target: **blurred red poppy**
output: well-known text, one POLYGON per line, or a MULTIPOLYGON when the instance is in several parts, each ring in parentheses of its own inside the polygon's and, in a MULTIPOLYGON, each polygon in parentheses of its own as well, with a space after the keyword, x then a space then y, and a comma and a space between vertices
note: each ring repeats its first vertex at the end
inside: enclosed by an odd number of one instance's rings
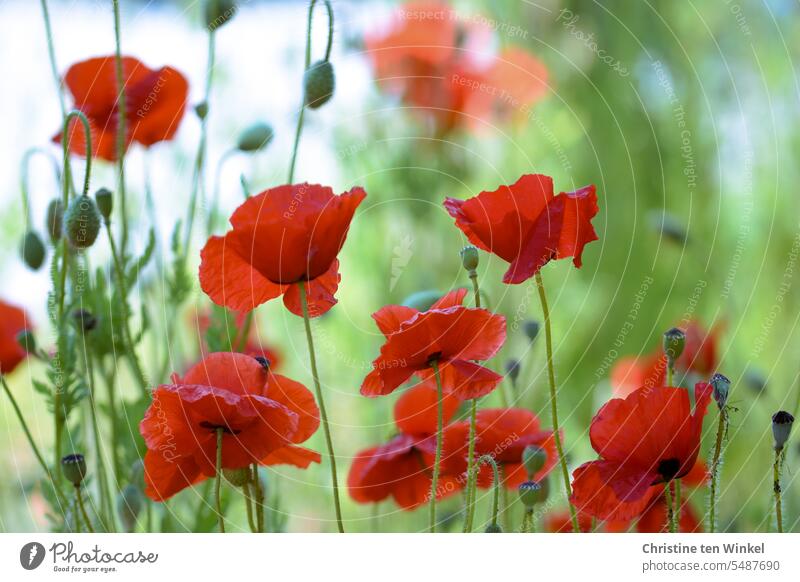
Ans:
POLYGON ((0 374, 6 375, 11 373, 26 357, 27 353, 18 342, 18 335, 23 331, 30 329, 30 323, 26 313, 23 309, 0 300, 0 374))
MULTIPOLYGON (((402 509, 411 510, 430 501, 432 473, 435 451, 435 436, 437 424, 437 391, 428 384, 424 383, 408 389, 397 401, 394 411, 396 425, 400 432, 385 444, 360 451, 355 456, 348 475, 348 488, 351 498, 360 503, 370 503, 379 502, 391 496, 402 509)), ((446 497, 462 488, 463 484, 456 476, 443 473, 440 478, 437 494, 437 499, 446 497)), ((444 423, 449 422, 461 402, 453 396, 445 394, 443 400, 444 423)))
POLYGON ((223 429, 222 466, 227 469, 243 468, 251 464, 290 464, 306 468, 311 461, 319 462, 319 454, 295 445, 306 441, 319 426, 319 413, 311 393, 302 385, 287 378, 270 372, 255 359, 244 354, 213 353, 190 369, 183 378, 173 375, 173 384, 159 386, 153 393, 153 401, 139 427, 148 449, 145 458, 145 491, 152 500, 162 501, 191 485, 215 475, 217 429, 223 429))
MULTIPOLYGON (((565 509, 548 513, 544 519, 544 530, 549 533, 573 533, 573 528, 570 511, 565 509)), ((577 515, 580 532, 584 533, 588 533, 592 531, 592 517, 585 513, 579 511, 577 515)))
MULTIPOLYGON (((125 149, 134 141, 148 147, 158 142, 172 139, 181 122, 187 102, 188 82, 180 72, 168 66, 155 70, 149 68, 136 58, 125 56, 122 61, 125 96, 125 149)), ((109 161, 118 160, 117 133, 119 110, 115 55, 88 59, 72 65, 64 76, 64 83, 74 98, 75 108, 83 112, 89 120, 94 156, 109 161)), ((72 120, 69 130, 69 151, 77 155, 85 155, 85 141, 83 131, 78 120, 72 120)), ((54 136, 53 141, 60 144, 62 136, 61 131, 54 136)))
POLYGON ((334 296, 340 279, 337 256, 345 241, 354 212, 367 194, 362 188, 356 187, 341 195, 334 195, 332 188, 304 183, 276 187, 249 198, 235 210, 230 220, 233 229, 223 237, 212 236, 201 251, 200 280, 202 289, 214 302, 240 312, 246 312, 269 300, 283 295, 284 304, 294 314, 302 316, 298 284, 306 285, 310 317, 324 315, 337 301, 334 296))
MULTIPOLYGON (((265 340, 258 331, 253 323, 241 353, 254 357, 265 357, 271 371, 279 371, 283 361, 283 357, 279 349, 265 340)), ((195 325, 198 333, 200 353, 204 357, 209 352, 205 339, 213 320, 208 313, 196 313, 195 325)), ((225 329, 220 331, 221 334, 227 334, 224 339, 229 339, 233 345, 234 351, 238 351, 245 325, 245 314, 236 313, 235 326, 231 326, 231 330, 225 329)))
POLYGON ((519 46, 495 52, 494 31, 478 18, 465 18, 451 9, 447 4, 435 2, 411 2, 400 7, 387 27, 366 36, 365 47, 379 85, 388 92, 396 95, 419 116, 429 120, 438 136, 462 127, 474 127, 506 120, 515 112, 522 116, 528 112, 531 105, 541 99, 548 89, 549 75, 545 65, 519 46))
POLYGON ((640 388, 624 399, 613 399, 603 406, 592 421, 590 429, 591 442, 601 459, 583 464, 574 471, 571 502, 580 510, 600 520, 629 520, 642 514, 651 502, 665 487, 661 484, 685 477, 694 467, 699 451, 703 420, 712 394, 711 385, 699 382, 695 387, 695 405, 693 411, 687 389, 671 387, 640 388))
MULTIPOLYGON (((708 379, 717 369, 719 362, 718 356, 719 350, 718 346, 721 327, 706 331, 699 322, 692 320, 683 329, 686 339, 684 350, 675 363, 676 375, 673 383, 681 384, 683 375, 692 375, 692 378, 686 378, 686 382, 691 384, 692 380, 699 381, 708 379)), ((667 359, 661 346, 654 353, 641 357, 623 357, 615 364, 611 372, 611 383, 616 397, 624 397, 639 387, 665 386, 666 382, 667 359)))
POLYGON ((463 399, 475 398, 491 392, 502 379, 500 375, 474 362, 488 360, 500 349, 506 338, 506 319, 483 309, 472 309, 461 306, 466 290, 460 289, 444 296, 427 311, 421 312, 410 307, 393 305, 386 306, 372 315, 386 339, 378 357, 373 362, 373 369, 362 382, 361 393, 366 396, 377 396, 391 393, 416 373, 424 380, 433 377, 432 362, 438 362, 444 389, 463 399))
POLYGON ((527 174, 510 186, 501 186, 496 191, 485 192, 466 200, 447 198, 444 203, 445 208, 455 219, 456 226, 461 229, 472 244, 511 263, 502 281, 508 284, 522 283, 530 278, 550 260, 572 257, 575 267, 581 267, 583 247, 598 238, 591 221, 599 210, 594 184, 573 192, 554 194, 552 178, 539 174, 527 174))

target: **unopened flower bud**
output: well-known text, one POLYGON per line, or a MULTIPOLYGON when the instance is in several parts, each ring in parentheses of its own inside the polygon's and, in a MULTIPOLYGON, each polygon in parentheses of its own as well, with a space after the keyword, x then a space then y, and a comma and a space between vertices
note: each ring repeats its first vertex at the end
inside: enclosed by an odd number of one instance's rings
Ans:
POLYGON ((545 450, 538 446, 534 445, 527 445, 523 451, 522 456, 522 461, 528 475, 529 480, 533 480, 534 476, 544 468, 547 460, 547 455, 545 450))
POLYGON ((543 493, 543 488, 541 484, 534 481, 526 481, 521 484, 518 489, 520 499, 527 508, 532 508, 537 504, 544 500, 543 493))
POLYGON ((463 268, 470 272, 474 272, 477 268, 479 263, 479 256, 478 249, 474 246, 470 245, 463 248, 460 252, 463 268))
POLYGON ((794 417, 789 413, 785 411, 779 411, 772 416, 772 427, 774 442, 774 446, 775 450, 781 450, 788 440, 794 419, 794 417))
POLYGON ((223 475, 228 482, 235 487, 240 487, 250 482, 250 474, 248 468, 230 469, 222 468, 223 475))
POLYGON ((663 348, 671 366, 681 355, 685 347, 686 340, 686 336, 684 332, 677 328, 673 328, 664 333, 663 340, 663 348))
POLYGON ((523 330, 525 334, 531 342, 535 341, 540 331, 540 325, 538 321, 532 320, 528 320, 523 323, 523 330))
POLYGON ((410 307, 420 311, 426 311, 437 301, 442 297, 442 293, 436 290, 426 290, 414 293, 405 298, 402 303, 403 306, 410 307))
POLYGON ((28 231, 24 236, 20 248, 20 254, 25 264, 34 271, 39 269, 42 265, 44 261, 46 252, 44 244, 38 234, 33 231, 28 231))
POLYGON ((48 206, 46 214, 46 228, 52 242, 54 243, 60 239, 62 235, 62 229, 64 209, 61 199, 52 199, 48 206))
POLYGON ((96 240, 100 230, 101 216, 94 200, 86 195, 80 195, 71 201, 64 215, 64 226, 67 239, 73 248, 84 249, 90 247, 96 240))
POLYGON ((62 472, 65 478, 69 481, 76 487, 80 486, 87 473, 87 469, 84 456, 80 454, 70 454, 61 459, 62 472))
POLYGON ((204 120, 208 114, 209 107, 207 102, 203 101, 195 105, 194 109, 195 113, 200 120, 204 120))
POLYGON ((94 330, 97 325, 97 319, 90 311, 83 309, 77 309, 72 314, 74 324, 79 331, 86 332, 94 330))
POLYGON ((237 148, 243 152, 255 152, 264 149, 270 143, 273 138, 273 130, 271 126, 266 123, 258 122, 245 129, 240 135, 237 144, 237 148))
POLYGON ((648 216, 651 228, 660 234, 664 238, 680 245, 684 245, 688 240, 688 234, 685 226, 679 218, 672 214, 659 211, 653 211, 648 216))
POLYGON ((204 11, 205 23, 209 30, 215 30, 226 23, 233 18, 237 10, 237 2, 234 0, 205 0, 204 11))
POLYGON ((744 381, 749 388, 758 395, 761 395, 767 389, 767 381, 764 374, 761 370, 750 368, 744 373, 744 381))
POLYGON ((499 524, 495 523, 491 523, 485 528, 484 532, 487 533, 503 533, 502 527, 499 524))
POLYGON ((136 486, 132 484, 128 484, 122 490, 118 496, 117 501, 117 510, 125 532, 129 533, 135 530, 137 518, 143 506, 144 502, 141 490, 136 486))
POLYGON ((138 459, 132 463, 131 468, 131 483, 135 484, 141 489, 145 488, 144 473, 144 463, 142 459, 138 459))
POLYGON ((110 220, 113 209, 113 195, 111 191, 105 188, 100 188, 95 194, 96 203, 101 216, 106 220, 110 220))
POLYGON ((720 410, 724 408, 727 402, 731 383, 727 377, 719 373, 715 373, 710 380, 710 384, 712 385, 714 398, 720 410))
POLYGON ((328 102, 332 96, 335 88, 335 78, 333 66, 328 60, 314 62, 304 74, 304 98, 306 106, 316 109, 328 102))
POLYGON ((37 345, 34 334, 31 330, 26 329, 18 333, 16 337, 17 342, 26 352, 31 353, 35 351, 37 347, 37 345))
POLYGON ((505 363, 505 367, 506 373, 512 382, 512 383, 516 383, 520 373, 521 368, 521 364, 519 360, 512 358, 505 363))

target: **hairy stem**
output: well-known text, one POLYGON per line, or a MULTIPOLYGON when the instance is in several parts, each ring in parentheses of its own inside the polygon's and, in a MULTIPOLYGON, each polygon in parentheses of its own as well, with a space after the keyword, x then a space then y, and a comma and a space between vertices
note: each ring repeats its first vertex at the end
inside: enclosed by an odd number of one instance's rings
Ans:
POLYGON ((431 483, 429 523, 429 533, 435 533, 436 519, 436 505, 438 482, 442 450, 443 418, 443 391, 438 362, 434 359, 431 363, 435 376, 437 388, 437 427, 436 440, 435 459, 433 469, 433 474, 431 483))

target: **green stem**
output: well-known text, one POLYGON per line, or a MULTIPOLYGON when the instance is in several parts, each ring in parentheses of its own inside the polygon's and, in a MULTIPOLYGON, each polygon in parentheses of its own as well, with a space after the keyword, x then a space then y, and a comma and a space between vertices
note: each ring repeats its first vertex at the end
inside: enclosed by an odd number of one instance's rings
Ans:
POLYGON ((93 527, 86 511, 82 497, 80 485, 75 486, 76 498, 77 503, 81 515, 86 524, 87 530, 91 533, 95 533, 93 527))
POLYGON ((668 521, 670 533, 676 533, 677 529, 675 519, 675 514, 671 491, 671 481, 666 481, 664 492, 666 505, 667 505, 668 521))
POLYGON ((533 529, 533 509, 526 507, 523 519, 522 528, 522 533, 532 533, 533 529))
POLYGON ((118 95, 116 149, 118 169, 118 191, 120 203, 120 211, 122 231, 121 245, 121 252, 124 257, 127 247, 128 236, 127 213, 125 168, 126 136, 126 110, 127 106, 125 90, 125 83, 122 59, 121 44, 120 0, 113 0, 115 40, 116 87, 118 95))
POLYGON ((775 504, 776 524, 778 533, 783 533, 782 506, 780 477, 781 469, 781 455, 783 451, 782 447, 775 450, 775 458, 773 466, 773 488, 775 504))
POLYGON ((339 496, 339 492, 335 457, 332 438, 317 367, 313 339, 310 322, 309 310, 305 282, 298 283, 305 329, 309 351, 310 364, 324 433, 330 460, 334 504, 338 529, 340 533, 344 533, 339 496))
POLYGON ((720 460, 721 460, 723 439, 725 432, 725 426, 727 422, 727 410, 725 406, 720 410, 718 427, 710 471, 711 473, 711 479, 709 497, 709 532, 714 534, 716 527, 716 494, 720 460))
POLYGON ((436 381, 437 389, 437 427, 435 456, 431 486, 430 503, 429 528, 429 533, 435 533, 436 519, 436 506, 438 482, 442 452, 443 428, 443 389, 439 369, 438 362, 434 359, 431 363, 436 381))
POLYGON ((500 492, 502 486, 499 469, 495 459, 490 455, 484 455, 479 459, 479 463, 487 463, 491 464, 493 471, 493 492, 492 515, 491 523, 493 527, 498 525, 499 504, 500 492))
MULTIPOLYGON (((464 527, 462 532, 467 533, 472 532, 474 517, 476 492, 477 486, 477 474, 475 470, 475 451, 476 429, 477 407, 477 399, 471 399, 467 467, 467 502, 464 527)), ((475 303, 476 308, 481 308, 481 299, 477 273, 474 269, 469 271, 469 277, 473 284, 475 303)))
POLYGON ((110 372, 104 372, 103 375, 107 389, 108 395, 109 414, 112 434, 111 436, 112 458, 114 474, 118 477, 121 473, 121 464, 119 458, 119 446, 118 423, 115 386, 115 367, 112 366, 110 372))
POLYGON ((59 74, 55 53, 52 29, 46 0, 41 0, 41 5, 45 27, 48 51, 48 55, 52 74, 56 85, 60 109, 62 114, 62 118, 66 116, 66 107, 63 92, 63 86, 61 78, 59 74))
POLYGON ((32 230, 32 221, 30 204, 29 187, 29 167, 31 158, 38 153, 48 158, 53 164, 57 184, 61 185, 61 173, 59 168, 57 159, 47 150, 37 147, 27 149, 23 156, 20 165, 20 179, 21 193, 23 208, 27 230, 32 230))
POLYGON ((226 161, 230 159, 238 150, 231 148, 222 155, 217 163, 215 171, 210 205, 207 218, 206 231, 206 236, 211 236, 214 231, 219 204, 220 188, 221 177, 222 169, 226 161))
MULTIPOLYGON (((245 499, 246 512, 248 523, 252 533, 256 533, 258 530, 253 516, 252 499, 249 484, 248 482, 245 482, 243 486, 243 491, 245 499)), ((247 470, 249 475, 250 471, 248 466, 247 470)))
POLYGON ((666 386, 673 386, 674 370, 674 362, 670 359, 668 359, 667 373, 666 386))
POLYGON ((215 468, 216 472, 215 491, 215 496, 216 508, 219 524, 219 529, 221 533, 225 533, 224 517, 222 513, 221 500, 222 465, 222 455, 223 435, 224 433, 222 428, 216 428, 216 463, 215 468))
POLYGON ((259 476, 257 465, 253 464, 252 467, 252 483, 255 490, 255 499, 254 499, 256 514, 256 528, 258 532, 264 532, 264 493, 259 476))
POLYGON ((560 462, 566 495, 568 503, 574 533, 580 533, 580 530, 575 509, 570 500, 571 490, 569 472, 563 450, 558 422, 557 395, 553 359, 552 334, 549 308, 541 272, 537 270, 535 278, 543 314, 546 344, 546 358, 550 391, 551 411, 554 439, 560 462))
POLYGON ((506 476, 505 466, 500 469, 501 483, 502 511, 503 529, 508 532, 512 531, 511 520, 511 508, 508 496, 508 488, 505 486, 506 476))

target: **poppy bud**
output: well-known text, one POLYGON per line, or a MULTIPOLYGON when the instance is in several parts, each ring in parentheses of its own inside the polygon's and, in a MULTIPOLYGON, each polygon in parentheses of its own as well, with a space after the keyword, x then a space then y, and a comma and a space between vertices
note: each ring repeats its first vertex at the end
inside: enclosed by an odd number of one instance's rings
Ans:
POLYGON ((46 214, 46 228, 52 242, 58 241, 62 235, 62 228, 64 209, 61 199, 52 199, 48 206, 46 214))
POLYGON ((26 352, 31 353, 35 351, 37 347, 35 337, 32 331, 27 329, 18 333, 16 337, 17 342, 26 352))
POLYGON ((329 101, 333 94, 335 86, 335 79, 333 66, 328 60, 314 62, 304 74, 304 99, 307 106, 313 109, 317 109, 329 101))
POLYGON ((547 455, 543 448, 533 445, 527 445, 523 451, 522 456, 522 461, 530 480, 546 465, 547 455))
POLYGON ((113 195, 111 191, 105 188, 100 188, 95 194, 96 203, 99 211, 102 216, 106 221, 110 220, 113 209, 113 195))
POLYGON ((90 311, 83 309, 77 309, 72 314, 73 320, 76 327, 79 331, 88 332, 96 328, 97 324, 97 319, 90 311))
POLYGON ((543 488, 540 483, 533 481, 526 481, 521 484, 518 489, 520 499, 527 509, 533 508, 538 503, 542 501, 546 498, 546 493, 543 498, 543 488))
POLYGON ((721 410, 725 407, 728 398, 731 382, 727 377, 719 373, 715 373, 710 380, 713 390, 713 394, 719 408, 721 410))
POLYGON ((248 468, 228 469, 223 468, 223 475, 230 484, 236 487, 240 487, 250 482, 250 473, 248 468))
POLYGON ((87 469, 84 456, 80 454, 71 454, 61 458, 62 472, 65 478, 72 483, 75 487, 79 487, 86 475, 87 469))
POLYGON ((85 194, 72 199, 64 215, 64 223, 67 239, 74 248, 83 249, 90 247, 95 241, 100 230, 101 216, 94 200, 85 194))
POLYGON ((206 0, 204 10, 205 21, 208 29, 215 30, 229 21, 235 14, 237 10, 237 3, 233 0, 206 0))
POLYGON ((405 298, 401 305, 413 308, 419 311, 426 311, 437 301, 442 297, 442 293, 436 290, 427 290, 414 293, 405 298))
POLYGON ((470 245, 463 248, 460 252, 463 267, 471 273, 477 269, 479 262, 479 256, 478 249, 474 246, 470 245))
POLYGON ((654 211, 649 214, 649 220, 651 228, 660 233, 662 237, 677 244, 684 245, 688 240, 688 233, 683 223, 674 215, 667 213, 663 213, 660 211, 654 211))
POLYGON ((531 342, 535 341, 539 333, 540 329, 540 325, 538 321, 532 320, 526 320, 523 325, 523 330, 525 334, 531 342))
POLYGON ((521 365, 520 361, 516 359, 509 359, 505 364, 505 368, 507 376, 511 379, 512 383, 516 383, 520 373, 521 365))
POLYGON ((265 123, 258 122, 252 125, 244 130, 240 135, 237 144, 237 148, 243 152, 255 152, 264 149, 270 143, 273 138, 273 130, 271 126, 265 123))
POLYGON ((677 328, 673 328, 664 333, 663 340, 663 348, 671 366, 675 364, 674 363, 681 355, 684 349, 686 340, 686 336, 684 332, 677 328))
POLYGON ((143 501, 142 494, 139 488, 132 484, 128 484, 122 490, 118 496, 117 501, 117 510, 124 529, 128 533, 133 532, 136 526, 137 518, 143 506, 143 501))
POLYGON ((775 450, 779 450, 783 448, 788 439, 795 418, 789 413, 785 411, 779 411, 772 416, 772 428, 774 440, 774 446, 775 450))
POLYGON ((138 485, 141 490, 145 487, 144 476, 144 463, 142 459, 138 459, 132 463, 131 468, 131 483, 138 485))
POLYGON ((485 533, 503 533, 503 531, 500 525, 496 523, 491 523, 484 529, 485 533))
POLYGON ((265 371, 268 371, 271 365, 271 362, 267 357, 263 356, 255 356, 255 360, 260 364, 265 371))
POLYGON ((46 251, 43 242, 37 233, 33 231, 28 231, 24 236, 20 248, 20 253, 25 264, 34 271, 39 269, 42 265, 44 261, 46 251))
POLYGON ((749 368, 744 376, 745 383, 749 388, 757 394, 760 395, 766 390, 767 386, 766 378, 763 372, 757 369, 749 368))
POLYGON ((204 101, 197 104, 194 109, 196 114, 200 120, 204 120, 208 113, 209 107, 207 102, 204 101))

